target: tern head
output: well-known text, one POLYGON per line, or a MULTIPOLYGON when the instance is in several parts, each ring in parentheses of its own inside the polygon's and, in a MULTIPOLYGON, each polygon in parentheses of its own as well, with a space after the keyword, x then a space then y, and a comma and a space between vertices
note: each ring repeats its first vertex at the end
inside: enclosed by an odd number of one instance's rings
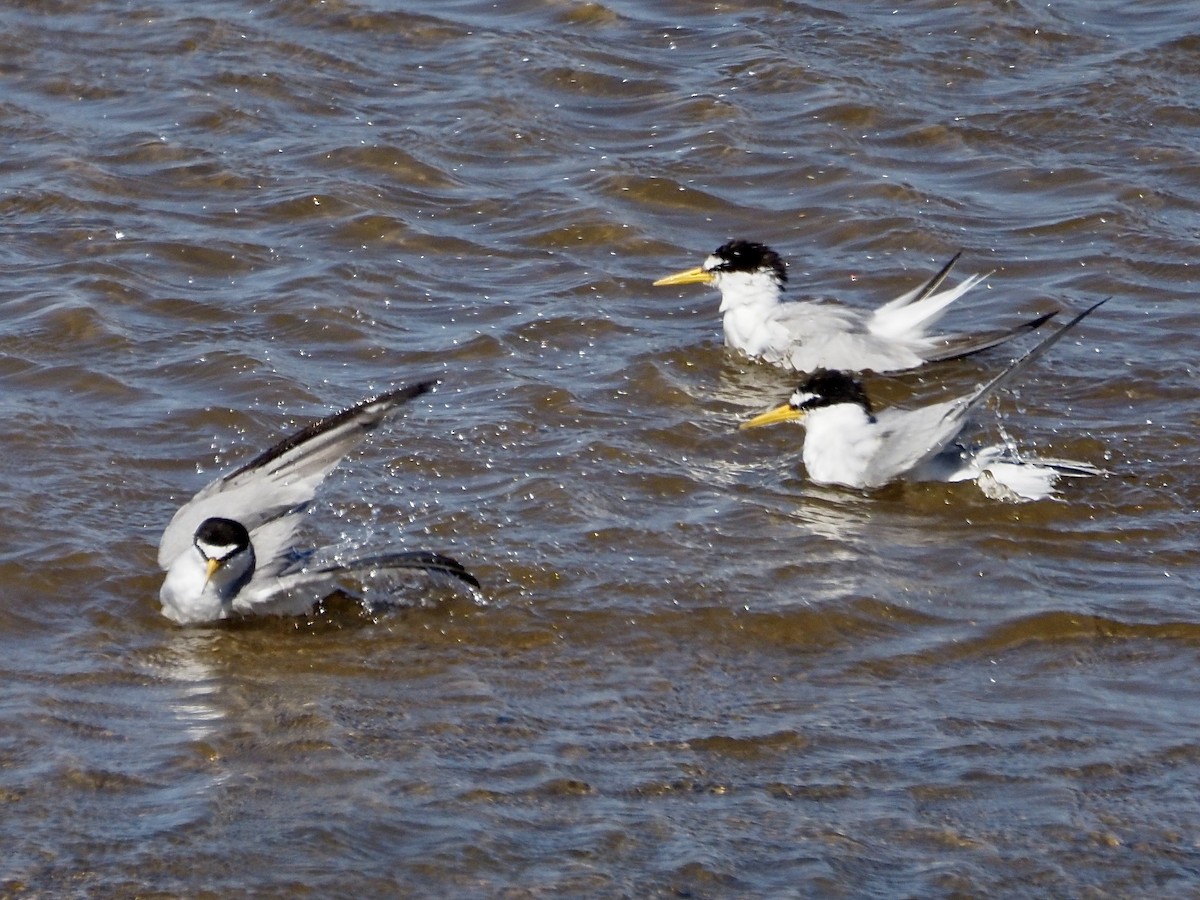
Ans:
POLYGON ((870 402, 860 382, 847 372, 818 369, 805 377, 786 403, 765 412, 741 424, 738 428, 745 429, 789 421, 801 422, 814 410, 842 405, 858 406, 869 418, 872 413, 870 402))
POLYGON ((193 544, 205 568, 204 588, 212 584, 222 596, 233 596, 249 579, 254 572, 255 558, 248 531, 242 524, 232 519, 213 517, 205 520, 199 525, 194 535, 193 544))
POLYGON ((180 553, 170 565, 160 593, 163 615, 184 625, 216 621, 230 616, 236 597, 252 578, 256 567, 256 556, 247 530, 240 522, 230 519, 214 517, 203 520, 193 534, 191 547, 180 553))
POLYGON ((787 280, 786 266, 779 254, 763 244, 735 238, 722 245, 706 258, 702 265, 654 281, 654 286, 666 286, 699 283, 709 284, 718 287, 740 283, 751 284, 760 282, 768 284, 777 292, 781 291, 787 280))

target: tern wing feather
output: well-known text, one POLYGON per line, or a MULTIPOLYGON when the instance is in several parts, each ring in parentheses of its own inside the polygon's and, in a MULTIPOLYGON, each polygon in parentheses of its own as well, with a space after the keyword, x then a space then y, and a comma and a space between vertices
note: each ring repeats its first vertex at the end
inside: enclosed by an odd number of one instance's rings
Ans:
POLYGON ((1050 311, 1012 328, 994 330, 971 335, 951 336, 944 339, 942 347, 925 353, 924 357, 927 362, 938 362, 963 358, 993 347, 1036 329, 1056 315, 1058 311, 1050 311))
POLYGON ((357 559, 352 562, 316 569, 311 574, 315 577, 327 575, 337 578, 356 578, 373 573, 385 573, 392 570, 419 570, 452 577, 476 588, 480 587, 480 582, 455 559, 429 551, 418 550, 383 554, 357 559))
POLYGON ((251 532, 263 565, 273 560, 259 540, 262 535, 279 554, 293 533, 299 516, 329 472, 398 406, 430 390, 436 382, 426 381, 392 391, 320 420, 284 439, 233 472, 214 479, 176 512, 161 538, 157 562, 165 570, 191 542, 196 528, 208 517, 220 516, 238 520, 251 532), (282 519, 279 528, 261 535, 263 525, 282 519))
POLYGON ((449 557, 428 551, 405 551, 362 558, 340 564, 309 568, 301 568, 279 574, 256 575, 234 601, 234 609, 241 614, 261 614, 265 612, 294 613, 306 611, 316 602, 330 594, 344 582, 396 578, 402 573, 417 572, 456 579, 476 589, 481 588, 478 580, 457 561, 449 557))
POLYGON ((1080 312, 1058 330, 1044 339, 998 375, 982 385, 972 394, 962 399, 963 407, 962 413, 963 417, 983 402, 994 392, 1027 368, 1044 354, 1085 318, 1105 303, 1111 298, 1106 297, 1080 312))
POLYGON ((902 477, 949 446, 960 433, 965 423, 965 417, 957 414, 962 402, 961 398, 914 409, 887 408, 876 416, 883 437, 869 468, 868 477, 870 485, 879 486, 902 477))
POLYGON ((1070 330, 1105 302, 1106 298, 1079 313, 1057 331, 1042 341, 999 374, 966 396, 913 410, 893 409, 883 411, 877 417, 881 428, 885 429, 887 435, 873 461, 871 475, 877 485, 900 476, 925 463, 947 448, 965 427, 972 412, 992 394, 1043 355, 1070 330))
POLYGON ((829 303, 802 301, 782 304, 774 320, 785 327, 787 345, 776 354, 778 361, 797 372, 811 372, 821 368, 854 372, 869 370, 884 372, 912 368, 922 363, 922 358, 908 343, 896 341, 868 330, 868 322, 859 311, 829 303))

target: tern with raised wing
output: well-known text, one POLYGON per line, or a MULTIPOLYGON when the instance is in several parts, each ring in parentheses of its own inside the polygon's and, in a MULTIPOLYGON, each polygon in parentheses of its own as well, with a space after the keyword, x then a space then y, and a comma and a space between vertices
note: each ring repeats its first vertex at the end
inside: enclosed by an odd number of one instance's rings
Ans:
POLYGON ((1013 501, 1036 500, 1054 496, 1058 478, 1101 474, 1099 469, 1087 463, 1050 459, 1023 458, 1007 445, 975 447, 959 442, 972 414, 989 396, 1024 370, 1106 300, 1101 301, 1083 311, 996 376, 966 396, 914 409, 894 407, 875 412, 860 382, 847 372, 820 370, 805 377, 786 403, 755 417, 739 426, 744 429, 788 421, 804 423, 805 431, 801 458, 812 481, 855 488, 877 488, 897 480, 948 482, 974 480, 989 497, 1013 501))
POLYGON ((282 440, 241 467, 212 481, 176 512, 161 537, 157 563, 167 573, 160 592, 163 614, 179 624, 200 624, 242 616, 268 614, 295 615, 305 613, 345 582, 406 570, 445 575, 477 588, 479 582, 455 560, 427 551, 386 553, 335 564, 308 565, 318 552, 294 548, 295 533, 320 484, 335 466, 401 405, 430 389, 435 382, 424 382, 394 390, 323 419, 282 440))

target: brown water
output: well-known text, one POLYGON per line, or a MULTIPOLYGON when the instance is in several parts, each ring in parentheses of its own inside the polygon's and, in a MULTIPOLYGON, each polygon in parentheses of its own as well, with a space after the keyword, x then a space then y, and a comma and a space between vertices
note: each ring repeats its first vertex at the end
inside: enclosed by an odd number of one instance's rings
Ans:
MULTIPOLYGON (((380 2, 147 4, 61 2, 0 7, 1 402, 6 421, 0 516, 0 892, 7 896, 1194 896, 1200 889, 1200 777, 1197 340, 1196 244, 1200 231, 1200 34, 1191 2, 738 3, 380 2), (798 465, 799 430, 737 434, 736 422, 787 395, 793 379, 725 352, 712 291, 650 288, 652 279, 695 263, 729 235, 764 239, 791 259, 792 295, 833 294, 867 307, 912 286, 960 247, 966 272, 996 270, 947 323, 995 327, 1046 307, 1114 298, 983 417, 983 434, 1108 467, 1110 477, 1068 483, 1063 502, 1004 506, 965 486, 907 486, 866 493, 810 485, 798 465), (155 544, 173 509, 216 472, 315 417, 385 388, 434 374, 444 382, 331 478, 308 531, 346 548, 427 547, 455 555, 485 582, 486 604, 448 595, 369 617, 343 601, 311 620, 183 630, 158 614, 155 544)), ((1008 361, 1006 350, 869 387, 887 402, 964 390, 1008 361)))

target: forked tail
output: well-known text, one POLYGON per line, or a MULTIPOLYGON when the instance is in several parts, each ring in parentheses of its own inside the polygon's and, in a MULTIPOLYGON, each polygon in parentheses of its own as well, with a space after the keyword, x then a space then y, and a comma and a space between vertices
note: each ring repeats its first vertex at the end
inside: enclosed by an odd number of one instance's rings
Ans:
POLYGON ((911 338, 923 336, 925 331, 939 319, 948 306, 992 274, 970 276, 953 288, 938 292, 952 268, 961 255, 961 250, 931 279, 924 285, 906 293, 876 310, 869 321, 869 330, 874 334, 895 338, 911 338))

